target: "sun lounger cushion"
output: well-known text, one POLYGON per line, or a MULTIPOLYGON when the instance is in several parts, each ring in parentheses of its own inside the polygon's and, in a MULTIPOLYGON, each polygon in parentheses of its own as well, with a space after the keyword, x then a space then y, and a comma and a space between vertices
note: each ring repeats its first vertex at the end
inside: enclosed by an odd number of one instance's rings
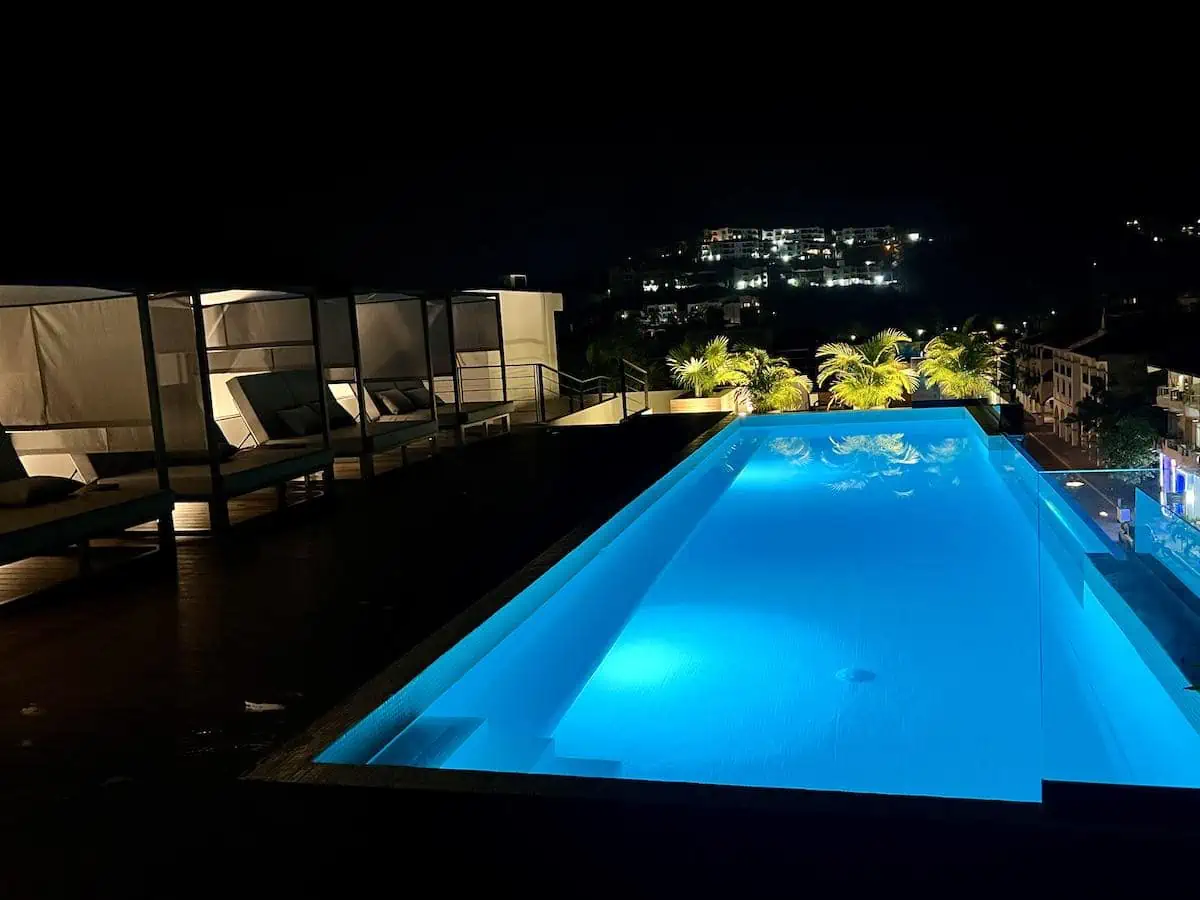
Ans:
POLYGON ((64 499, 84 487, 82 483, 72 479, 53 476, 35 476, 10 480, 0 484, 0 507, 10 508, 35 506, 64 499))
POLYGON ((430 395, 428 390, 423 386, 419 386, 406 389, 404 393, 414 405, 415 407, 428 408, 430 404, 430 395))
POLYGON ((320 415, 310 406, 306 405, 289 409, 279 410, 278 414, 283 423, 297 436, 305 436, 317 434, 323 430, 320 415))
MULTIPOLYGON (((355 420, 353 416, 338 402, 331 398, 327 400, 330 425, 331 429, 346 427, 354 424, 355 420)), ((311 407, 317 415, 319 420, 320 413, 319 404, 312 404, 311 407)))
MULTIPOLYGON (((281 418, 281 411, 294 411, 301 407, 309 407, 320 422, 320 384, 315 372, 301 371, 281 371, 234 377, 228 383, 231 394, 255 439, 262 445, 268 441, 295 437, 298 433, 281 418)), ((330 418, 331 429, 353 425, 354 419, 336 400, 326 386, 325 399, 330 418)))
POLYGON ((384 407, 391 415, 401 415, 412 412, 416 409, 416 405, 402 390, 393 388, 377 393, 384 407))
POLYGON ((0 564, 41 554, 91 538, 115 533, 169 514, 173 501, 170 493, 151 485, 143 489, 96 490, 77 494, 60 501, 23 508, 0 508, 0 564))
MULTIPOLYGON (((317 470, 333 460, 332 452, 320 448, 304 447, 281 449, 260 447, 240 451, 233 457, 219 465, 224 493, 229 496, 235 496, 272 486, 317 470)), ((186 501, 207 500, 214 495, 210 465, 206 464, 173 466, 168 469, 169 485, 179 499, 186 501)), ((157 485, 157 474, 152 468, 105 479, 121 485, 122 489, 149 489, 157 485)))

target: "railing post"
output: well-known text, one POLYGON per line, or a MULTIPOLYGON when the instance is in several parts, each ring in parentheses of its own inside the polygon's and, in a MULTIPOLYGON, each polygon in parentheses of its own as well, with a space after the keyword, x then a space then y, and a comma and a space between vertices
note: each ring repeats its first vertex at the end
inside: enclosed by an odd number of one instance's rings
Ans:
POLYGON ((543 363, 537 363, 535 369, 536 373, 535 392, 535 399, 536 415, 538 423, 544 423, 546 419, 543 367, 543 363))
POLYGON ((621 362, 619 386, 621 395, 622 415, 622 422, 628 417, 628 411, 626 385, 626 369, 624 360, 622 358, 621 362))

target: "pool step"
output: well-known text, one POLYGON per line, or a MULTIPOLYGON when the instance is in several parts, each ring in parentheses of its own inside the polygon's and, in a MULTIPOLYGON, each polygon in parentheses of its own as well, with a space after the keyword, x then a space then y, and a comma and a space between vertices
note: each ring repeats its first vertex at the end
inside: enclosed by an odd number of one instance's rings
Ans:
POLYGON ((1174 585, 1162 574, 1168 570, 1160 566, 1161 572, 1145 562, 1141 555, 1120 560, 1104 554, 1088 554, 1092 564, 1107 583, 1112 586, 1185 676, 1191 679, 1197 677, 1197 666, 1200 662, 1200 617, 1192 605, 1194 599, 1182 585, 1174 585))
POLYGON ((475 733, 480 729, 484 722, 484 718, 452 717, 433 717, 423 716, 414 721, 390 742, 370 760, 371 764, 416 766, 421 767, 438 767, 475 733))
POLYGON ((1200 616, 1200 598, 1169 568, 1158 558, 1149 554, 1138 553, 1135 558, 1143 564, 1161 581, 1193 612, 1200 616))
POLYGON ((560 756, 553 753, 553 747, 550 747, 536 763, 530 771, 534 774, 544 774, 567 775, 581 777, 620 777, 621 763, 613 760, 560 756))
POLYGON ((443 768, 489 771, 527 772, 544 753, 552 752, 553 739, 505 732, 486 725, 478 729, 441 763, 443 768))

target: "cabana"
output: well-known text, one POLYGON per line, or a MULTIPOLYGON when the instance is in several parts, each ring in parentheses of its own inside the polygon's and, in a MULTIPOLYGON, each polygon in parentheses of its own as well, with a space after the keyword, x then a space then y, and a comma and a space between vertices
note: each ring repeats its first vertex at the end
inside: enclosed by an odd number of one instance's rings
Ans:
MULTIPOLYGON (((129 528, 158 522, 158 549, 173 549, 172 496, 168 488, 163 427, 156 395, 155 359, 147 350, 149 314, 147 297, 86 287, 6 286, 0 288, 0 565, 78 548, 82 570, 91 568, 95 540, 123 535, 129 528), (78 455, 140 454, 150 468, 149 477, 139 485, 86 485, 91 479, 74 464, 78 455)), ((113 556, 127 557, 127 553, 111 546, 113 556)))
MULTIPOLYGON (((208 529, 221 532, 231 525, 229 500, 273 489, 278 508, 292 500, 316 497, 314 475, 325 472, 324 491, 332 484, 332 452, 329 446, 326 396, 315 386, 320 384, 320 346, 315 299, 300 294, 266 291, 223 291, 158 294, 147 300, 150 328, 148 347, 155 361, 169 485, 180 501, 202 503, 208 506, 208 529), (314 439, 305 445, 282 448, 257 446, 228 391, 227 382, 241 373, 281 371, 294 387, 313 427, 314 439), (299 492, 288 492, 291 483, 301 487, 299 492)), ((131 455, 115 457, 89 453, 78 462, 92 474, 125 486, 144 483, 150 476, 143 460, 131 455)))
MULTIPOLYGON (((331 433, 336 458, 355 458, 362 478, 374 475, 376 455, 399 449, 402 462, 408 462, 407 446, 419 441, 428 441, 431 453, 436 452, 438 423, 427 319, 426 298, 417 295, 391 292, 364 292, 342 297, 325 297, 321 302, 322 343, 326 380, 333 388, 340 420, 331 433)), ((245 405, 262 408, 271 399, 241 378, 233 393, 243 392, 245 405)), ((268 444, 289 438, 267 433, 268 416, 259 416, 259 427, 269 439, 268 444)))
POLYGON ((486 435, 490 423, 500 421, 507 431, 515 404, 509 400, 508 383, 499 293, 470 291, 427 302, 433 372, 437 378, 437 394, 452 394, 453 404, 448 400, 438 407, 438 419, 441 426, 455 429, 460 442, 464 440, 467 427, 481 427, 486 435))

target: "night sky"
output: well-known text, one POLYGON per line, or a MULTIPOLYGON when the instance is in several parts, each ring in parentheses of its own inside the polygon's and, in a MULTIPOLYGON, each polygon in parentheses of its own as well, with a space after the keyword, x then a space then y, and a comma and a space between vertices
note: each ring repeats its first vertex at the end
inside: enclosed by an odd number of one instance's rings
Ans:
POLYGON ((137 159, 120 147, 63 165, 32 167, 8 186, 3 231, 5 280, 46 281, 80 279, 126 283, 187 281, 296 284, 350 282, 398 287, 490 286, 502 272, 527 272, 537 287, 602 287, 604 268, 640 247, 693 236, 706 225, 885 224, 994 246, 996 266, 1044 266, 1075 258, 1130 216, 1200 217, 1200 181, 1196 165, 1182 153, 1096 152, 1094 148, 999 145, 992 142, 921 144, 858 141, 798 151, 795 144, 752 143, 707 135, 692 142, 534 141, 530 137, 459 142, 446 152, 368 142, 321 142, 311 148, 280 154, 258 142, 205 142, 137 159))

